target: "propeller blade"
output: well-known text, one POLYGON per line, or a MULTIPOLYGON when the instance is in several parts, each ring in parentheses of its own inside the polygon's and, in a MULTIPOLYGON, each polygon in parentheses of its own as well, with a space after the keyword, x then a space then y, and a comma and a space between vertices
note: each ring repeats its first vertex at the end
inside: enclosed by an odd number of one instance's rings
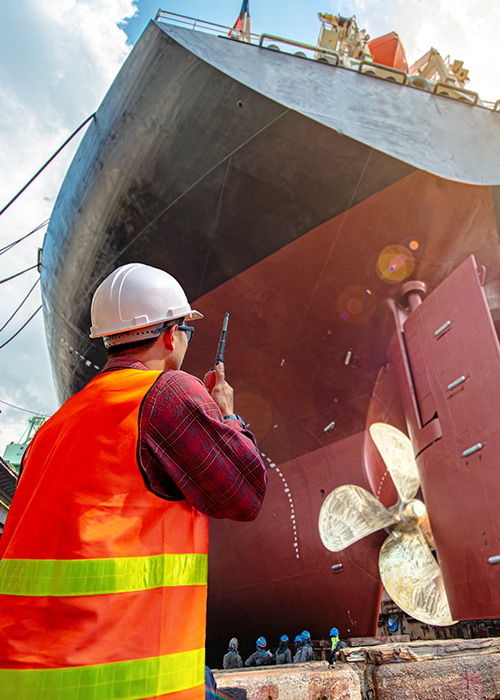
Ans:
POLYGON ((406 501, 414 498, 418 490, 420 483, 418 471, 413 452, 412 444, 408 437, 391 425, 384 423, 373 423, 369 429, 370 435, 381 455, 391 476, 401 501, 406 501))
POLYGON ((392 512, 388 510, 370 493, 361 487, 353 485, 345 485, 337 488, 326 497, 319 514, 319 530, 321 539, 325 547, 331 551, 339 552, 366 536, 390 525, 395 522, 392 512))
POLYGON ((380 551, 379 564, 381 579, 389 595, 400 608, 413 617, 427 624, 441 626, 454 624, 449 607, 439 567, 419 528, 407 532, 397 529, 386 539, 380 551))

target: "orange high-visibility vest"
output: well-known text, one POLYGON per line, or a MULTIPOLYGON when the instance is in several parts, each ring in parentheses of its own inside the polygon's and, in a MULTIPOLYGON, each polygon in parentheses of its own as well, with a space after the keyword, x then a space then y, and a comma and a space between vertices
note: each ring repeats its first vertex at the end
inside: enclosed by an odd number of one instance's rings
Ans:
POLYGON ((147 489, 138 461, 140 405, 161 372, 124 369, 99 375, 69 401, 39 430, 29 448, 24 467, 0 543, 0 695, 3 700, 92 700, 168 698, 172 700, 202 700, 204 696, 204 660, 208 535, 208 518, 187 503, 158 497, 147 489))

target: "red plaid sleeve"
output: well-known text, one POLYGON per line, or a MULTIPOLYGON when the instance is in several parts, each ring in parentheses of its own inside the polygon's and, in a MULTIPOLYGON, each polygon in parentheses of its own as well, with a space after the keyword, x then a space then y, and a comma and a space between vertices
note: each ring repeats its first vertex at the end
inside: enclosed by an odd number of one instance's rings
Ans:
POLYGON ((200 380, 184 372, 171 370, 163 373, 147 396, 141 412, 141 461, 148 480, 155 491, 161 490, 168 497, 185 497, 190 504, 210 517, 247 521, 255 519, 261 507, 267 486, 267 474, 252 433, 244 429, 237 420, 223 421, 218 407, 200 380), (171 479, 175 485, 174 490, 169 486, 171 479))

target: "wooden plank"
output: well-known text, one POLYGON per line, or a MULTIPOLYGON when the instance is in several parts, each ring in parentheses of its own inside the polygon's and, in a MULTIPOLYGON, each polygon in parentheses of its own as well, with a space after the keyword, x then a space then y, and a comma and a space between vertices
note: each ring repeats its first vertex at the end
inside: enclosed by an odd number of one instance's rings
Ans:
POLYGON ((345 663, 363 661, 365 660, 365 647, 346 647, 338 651, 337 656, 338 660, 345 663))
POLYGON ((365 647, 378 646, 386 644, 389 640, 393 644, 410 643, 410 634, 399 635, 374 637, 364 637, 348 638, 347 641, 348 646, 340 650, 337 655, 338 660, 346 663, 353 662, 361 662, 365 661, 365 647))
POLYGON ((371 646, 390 643, 403 643, 410 642, 410 634, 403 634, 401 635, 382 636, 370 637, 352 637, 347 639, 346 643, 348 647, 358 647, 371 646))
POLYGON ((364 649, 366 663, 381 665, 380 664, 404 662, 412 662, 445 659, 463 656, 494 654, 500 652, 500 638, 489 638, 487 639, 459 639, 418 641, 401 644, 390 644, 368 647, 364 649))

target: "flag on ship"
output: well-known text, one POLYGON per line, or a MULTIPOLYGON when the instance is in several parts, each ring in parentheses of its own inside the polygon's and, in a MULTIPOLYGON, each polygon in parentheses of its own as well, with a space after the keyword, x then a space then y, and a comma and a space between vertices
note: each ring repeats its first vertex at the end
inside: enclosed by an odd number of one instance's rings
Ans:
POLYGON ((249 0, 243 0, 238 18, 230 33, 230 36, 245 41, 250 42, 250 23, 249 0))

